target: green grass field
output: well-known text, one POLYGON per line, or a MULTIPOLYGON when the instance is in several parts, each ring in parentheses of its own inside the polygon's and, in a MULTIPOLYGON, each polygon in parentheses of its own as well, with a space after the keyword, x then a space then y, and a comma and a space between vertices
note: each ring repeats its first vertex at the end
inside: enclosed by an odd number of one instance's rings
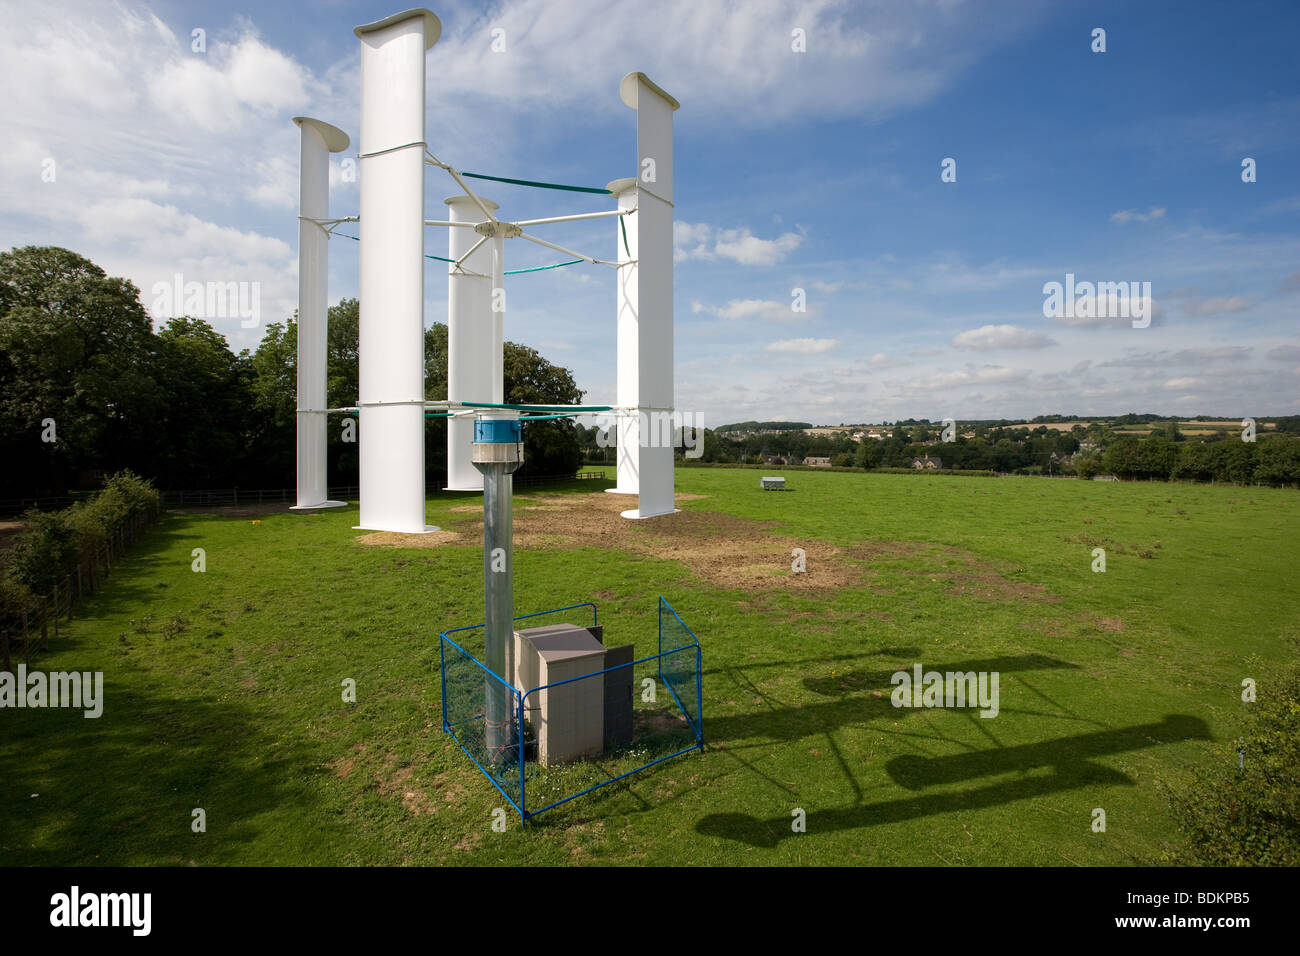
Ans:
POLYGON ((457 533, 415 548, 360 544, 356 507, 314 514, 166 515, 32 667, 105 672, 105 710, 97 721, 70 710, 0 710, 0 864, 923 864, 1104 865, 1156 862, 1180 844, 1162 787, 1184 787, 1195 766, 1236 760, 1241 683, 1294 656, 1300 629, 1300 496, 1295 491, 1160 484, 791 472, 789 493, 761 493, 756 470, 688 469, 676 473, 682 514, 640 523, 619 520, 591 481, 516 493, 516 614, 596 600, 609 644, 636 641, 638 654, 654 652, 657 595, 670 601, 703 644, 706 747, 544 814, 524 828, 512 812, 505 833, 490 826, 502 799, 440 727, 438 631, 482 620, 482 560, 474 495, 443 495, 429 502, 429 521, 457 533), (1000 715, 986 720, 970 709, 894 709, 890 673, 919 662, 927 669, 1000 672, 1000 715), (806 549, 808 574, 791 574, 791 547, 806 549), (206 573, 191 571, 192 548, 206 549, 206 573), (342 702, 343 679, 357 681, 357 703, 342 702), (1091 571, 1095 547, 1106 548, 1106 573, 1091 571), (191 831, 193 809, 206 811, 206 833, 191 831), (806 833, 792 832, 793 810, 806 811, 806 833), (1093 832, 1093 808, 1105 809, 1106 832, 1093 832))

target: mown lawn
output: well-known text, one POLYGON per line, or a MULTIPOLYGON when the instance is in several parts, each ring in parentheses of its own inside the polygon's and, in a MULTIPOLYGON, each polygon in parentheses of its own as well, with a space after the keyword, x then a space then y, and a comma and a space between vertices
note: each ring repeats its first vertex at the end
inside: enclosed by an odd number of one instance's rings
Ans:
POLYGON ((1233 741, 1242 719, 1241 682, 1294 655, 1300 632, 1300 494, 1281 489, 788 471, 790 492, 762 493, 754 470, 678 470, 681 514, 603 533, 577 521, 611 501, 586 482, 517 492, 516 613, 596 600, 610 641, 654 652, 657 595, 664 594, 700 638, 704 651, 705 752, 679 758, 545 814, 522 829, 512 813, 504 834, 492 831, 493 810, 505 803, 440 727, 438 631, 482 620, 481 563, 473 494, 431 498, 428 520, 459 533, 429 547, 405 548, 360 544, 356 506, 317 514, 167 515, 33 665, 43 670, 104 671, 106 704, 97 721, 70 710, 0 710, 0 864, 829 864, 1122 864, 1158 861, 1180 845, 1162 788, 1183 786, 1198 763, 1237 760, 1233 741), (1000 715, 984 720, 972 709, 894 709, 889 675, 920 661, 927 669, 999 672, 1000 715), (808 574, 791 575, 790 547, 806 549, 808 574), (206 573, 192 572, 192 548, 206 550, 206 573), (343 679, 357 681, 357 703, 342 702, 343 679), (1106 573, 1091 571, 1095 547, 1106 548, 1106 573), (206 833, 191 831, 193 809, 206 811, 206 833), (806 834, 791 831, 794 810, 806 811, 806 834), (1093 832, 1093 808, 1106 811, 1106 832, 1093 832))

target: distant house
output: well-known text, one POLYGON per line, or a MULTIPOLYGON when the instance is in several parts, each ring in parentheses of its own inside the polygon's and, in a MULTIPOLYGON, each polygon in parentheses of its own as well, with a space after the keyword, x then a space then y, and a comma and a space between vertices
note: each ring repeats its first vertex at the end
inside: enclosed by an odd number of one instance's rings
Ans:
POLYGON ((929 456, 912 459, 911 466, 917 470, 933 470, 942 468, 942 461, 940 458, 929 456))
POLYGON ((803 462, 804 466, 825 467, 829 467, 831 463, 831 459, 828 457, 806 457, 803 462))
POLYGON ((762 455, 763 463, 769 465, 789 465, 798 463, 794 457, 790 457, 770 455, 762 455))

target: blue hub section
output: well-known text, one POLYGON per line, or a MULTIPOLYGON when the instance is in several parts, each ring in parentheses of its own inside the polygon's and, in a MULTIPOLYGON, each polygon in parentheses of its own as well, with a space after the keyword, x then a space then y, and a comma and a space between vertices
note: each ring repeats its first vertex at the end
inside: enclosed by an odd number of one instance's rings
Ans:
POLYGON ((521 423, 517 420, 487 419, 476 419, 474 423, 474 444, 521 444, 521 423))

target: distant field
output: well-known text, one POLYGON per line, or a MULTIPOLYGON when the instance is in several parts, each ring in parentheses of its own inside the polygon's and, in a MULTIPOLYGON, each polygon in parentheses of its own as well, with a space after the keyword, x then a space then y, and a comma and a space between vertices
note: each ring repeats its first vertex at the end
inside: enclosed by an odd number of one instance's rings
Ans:
POLYGON ((1089 421, 1082 421, 1078 422, 1058 423, 1018 423, 1004 427, 1015 428, 1036 429, 1041 426, 1046 428, 1051 431, 1060 431, 1067 432, 1072 431, 1076 425, 1080 425, 1086 428, 1095 423, 1089 421))
MULTIPOLYGON (((1208 434, 1223 429, 1241 429, 1241 419, 1225 421, 1185 421, 1177 423, 1179 430, 1185 434, 1208 434)), ((1087 427, 1095 423, 1088 421, 1063 423, 1020 423, 1005 427, 1035 429, 1041 426, 1051 430, 1069 432, 1077 425, 1087 427)), ((1116 433, 1136 433, 1145 435, 1154 430, 1163 427, 1163 421, 1140 425, 1127 425, 1111 426, 1116 433)), ((1257 425, 1259 431, 1269 430, 1274 426, 1261 420, 1257 425)))
POLYGON ((7 864, 959 864, 1128 865, 1155 860, 1180 842, 1160 786, 1183 787, 1195 766, 1236 761, 1241 681, 1294 656, 1300 632, 1300 493, 1278 489, 788 471, 789 492, 762 492, 754 470, 694 469, 677 472, 680 514, 634 523, 616 516, 627 500, 591 489, 594 482, 520 491, 515 508, 517 614, 594 599, 610 640, 653 646, 656 596, 666 595, 703 644, 705 752, 680 758, 545 814, 525 829, 492 832, 491 813, 504 802, 440 728, 438 630, 482 620, 481 517, 474 494, 437 496, 427 514, 445 532, 381 545, 360 543, 356 507, 311 514, 170 514, 138 547, 36 663, 45 670, 103 670, 107 704, 98 721, 64 710, 0 710, 0 860, 7 864), (893 708, 891 674, 919 663, 927 669, 999 672, 1000 714, 987 720, 972 710, 893 708), (357 680, 358 702, 341 704, 340 681, 357 680), (806 551, 807 574, 791 574, 791 549, 806 551), (193 548, 207 549, 207 573, 191 572, 193 548), (207 811, 207 833, 190 831, 193 808, 207 811), (1106 573, 1092 572, 1093 548, 1106 549, 1106 573), (1092 833, 1091 812, 1106 810, 1107 832, 1092 833), (791 832, 793 811, 806 811, 807 833, 791 832))
MULTIPOLYGON (((1209 434, 1222 429, 1241 429, 1241 419, 1217 421, 1183 421, 1177 426, 1186 435, 1209 434)), ((892 432, 892 426, 873 425, 869 426, 822 426, 803 430, 809 435, 832 436, 840 432, 875 431, 886 433, 892 432)), ((1020 429, 1036 429, 1042 426, 1052 431, 1069 432, 1076 426, 1088 427, 1097 422, 1088 420, 1060 423, 1038 423, 1024 422, 1012 424, 1002 427, 1020 429)), ((1112 426, 1116 433, 1132 433, 1145 435, 1155 428, 1161 427, 1164 423, 1112 426)), ((1274 423, 1261 420, 1256 423, 1259 431, 1271 431, 1274 423)), ((941 423, 934 423, 933 428, 941 423)))

